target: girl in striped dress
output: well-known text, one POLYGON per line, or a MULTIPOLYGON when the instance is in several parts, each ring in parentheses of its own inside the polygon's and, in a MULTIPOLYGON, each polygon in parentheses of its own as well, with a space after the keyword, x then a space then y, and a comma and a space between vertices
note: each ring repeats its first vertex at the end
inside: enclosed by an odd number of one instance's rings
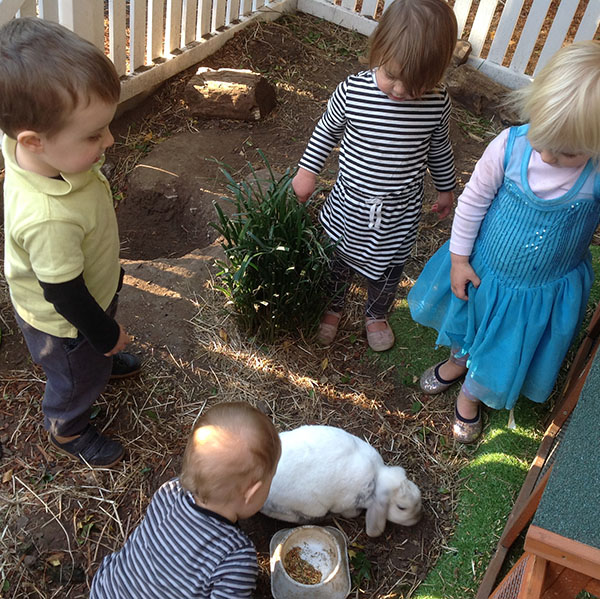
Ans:
POLYGON ((442 219, 452 211, 455 168, 448 130, 451 105, 447 92, 439 84, 450 61, 456 44, 457 26, 454 12, 444 0, 395 0, 384 12, 370 41, 369 69, 350 76, 338 85, 312 135, 293 181, 293 188, 300 202, 305 202, 314 191, 317 177, 331 151, 339 143, 339 172, 336 182, 321 211, 320 220, 326 233, 337 245, 331 266, 330 303, 320 325, 318 339, 326 346, 334 340, 342 313, 346 291, 354 274, 364 275, 368 284, 368 297, 365 310, 367 340, 374 351, 388 350, 394 343, 394 336, 387 320, 401 276, 403 267, 414 243, 422 210, 424 175, 428 168, 438 193, 437 201, 432 208, 442 219))
POLYGON ((450 358, 428 369, 420 379, 423 392, 436 395, 465 376, 455 407, 454 438, 466 443, 476 440, 482 431, 481 403, 496 409, 512 409, 521 393, 535 402, 545 402, 552 390, 563 359, 582 321, 593 277, 588 247, 600 218, 600 42, 586 41, 562 48, 540 72, 530 86, 515 93, 515 105, 528 125, 507 129, 488 145, 458 203, 450 240, 429 261, 407 298, 414 320, 438 330, 437 343, 451 347, 450 358))

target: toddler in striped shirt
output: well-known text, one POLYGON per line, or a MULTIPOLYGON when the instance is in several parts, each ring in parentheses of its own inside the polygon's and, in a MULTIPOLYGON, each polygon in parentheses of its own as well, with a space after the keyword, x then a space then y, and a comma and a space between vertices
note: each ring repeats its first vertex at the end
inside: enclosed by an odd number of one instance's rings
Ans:
POLYGON ((438 192, 437 201, 432 208, 442 219, 452 211, 455 168, 448 130, 451 107, 449 96, 440 83, 456 46, 457 24, 453 9, 443 0, 394 0, 384 12, 370 42, 369 69, 350 76, 338 85, 307 146, 292 184, 299 201, 305 202, 315 190, 317 176, 334 147, 339 143, 339 171, 337 179, 320 213, 320 220, 326 233, 337 245, 331 265, 330 304, 321 321, 318 337, 320 344, 329 345, 334 340, 342 314, 346 291, 355 272, 365 277, 368 285, 368 297, 365 309, 367 339, 373 351, 385 351, 394 345, 394 336, 387 320, 403 270, 416 238, 424 194, 424 175, 428 169, 438 192))
POLYGON ((226 402, 214 406, 200 416, 191 434, 186 447, 180 476, 163 484, 153 497, 142 522, 132 533, 121 550, 106 557, 93 579, 90 599, 213 599, 250 598, 255 588, 258 573, 257 556, 253 543, 237 525, 239 519, 248 518, 258 512, 266 500, 281 452, 280 440, 276 430, 269 418, 246 402, 226 402))

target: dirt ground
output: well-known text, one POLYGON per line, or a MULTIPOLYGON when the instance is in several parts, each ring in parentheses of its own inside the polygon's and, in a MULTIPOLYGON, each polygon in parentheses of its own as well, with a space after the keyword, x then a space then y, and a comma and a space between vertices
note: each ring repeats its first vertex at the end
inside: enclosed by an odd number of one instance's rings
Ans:
MULTIPOLYGON (((99 402, 95 422, 126 444, 127 460, 113 470, 93 471, 62 459, 52 450, 40 425, 39 399, 43 393, 43 374, 32 364, 12 316, 5 283, 0 278, 0 390, 0 440, 5 450, 0 466, 1 549, 6 558, 0 577, 0 597, 86 597, 93 574, 106 553, 118 549, 143 515, 147 503, 160 484, 177 474, 186 433, 199 410, 217 401, 245 398, 270 414, 281 431, 306 423, 325 423, 342 427, 371 441, 389 463, 401 464, 421 488, 424 500, 424 519, 411 529, 389 524, 382 538, 370 539, 364 533, 363 519, 327 521, 346 532, 352 552, 353 589, 363 597, 408 597, 433 565, 452 530, 457 469, 462 459, 460 451, 448 446, 450 411, 434 408, 411 412, 417 391, 401 385, 393 369, 382 371, 366 359, 366 341, 362 338, 360 285, 355 290, 355 299, 338 341, 329 349, 318 348, 309 339, 288 339, 273 347, 258 347, 240 333, 215 287, 214 259, 222 254, 218 242, 191 234, 178 220, 161 217, 152 201, 130 200, 128 186, 137 165, 144 163, 172 169, 185 164, 182 180, 198 174, 182 156, 160 155, 160 148, 182 139, 191 156, 195 147, 235 167, 240 176, 247 173, 246 160, 258 166, 257 147, 263 150, 275 169, 294 168, 334 86, 348 74, 361 69, 358 57, 367 48, 365 38, 302 14, 246 29, 201 66, 253 69, 277 86, 278 107, 260 122, 199 121, 188 116, 182 90, 195 68, 173 79, 140 105, 114 122, 115 145, 107 154, 107 171, 113 187, 121 229, 126 277, 118 318, 135 338, 132 349, 144 357, 144 373, 137 379, 110 386, 99 402)), ((451 129, 461 190, 487 141, 480 121, 456 107, 451 129)), ((259 515, 241 524, 257 544, 261 573, 256 597, 271 598, 268 573, 269 541, 274 531, 290 526, 259 515)), ((449 235, 449 226, 425 210, 419 244, 405 272, 414 279, 428 255, 449 235)), ((215 165, 204 161, 194 166, 214 179, 213 194, 223 189, 215 165)), ((323 171, 323 186, 331 185, 335 174, 335 157, 323 171)), ((429 185, 427 201, 435 200, 429 185)))

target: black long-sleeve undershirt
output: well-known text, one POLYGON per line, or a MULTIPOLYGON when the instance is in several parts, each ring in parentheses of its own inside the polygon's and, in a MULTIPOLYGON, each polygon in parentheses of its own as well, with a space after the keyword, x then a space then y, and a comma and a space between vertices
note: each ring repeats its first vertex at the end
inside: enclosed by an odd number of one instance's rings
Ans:
MULTIPOLYGON (((87 288, 82 273, 71 281, 56 284, 39 281, 46 301, 52 303, 56 311, 75 327, 89 342, 95 349, 104 354, 110 351, 116 344, 119 338, 120 330, 118 323, 101 308, 87 288)), ((118 290, 122 287, 120 281, 118 290)), ((123 274, 121 270, 121 281, 123 274)))

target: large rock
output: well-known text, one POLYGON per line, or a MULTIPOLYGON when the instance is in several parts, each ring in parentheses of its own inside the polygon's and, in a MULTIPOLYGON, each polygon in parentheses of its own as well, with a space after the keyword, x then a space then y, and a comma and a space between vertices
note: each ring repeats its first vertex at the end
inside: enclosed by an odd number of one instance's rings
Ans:
POLYGON ((202 66, 189 81, 185 89, 185 98, 191 114, 198 117, 207 118, 223 118, 250 121, 258 120, 268 114, 276 104, 276 96, 274 87, 261 75, 248 70, 221 69, 215 70, 202 66))
POLYGON ((456 67, 466 63, 471 53, 472 47, 470 43, 465 40, 459 39, 456 44, 451 61, 451 66, 456 67))

